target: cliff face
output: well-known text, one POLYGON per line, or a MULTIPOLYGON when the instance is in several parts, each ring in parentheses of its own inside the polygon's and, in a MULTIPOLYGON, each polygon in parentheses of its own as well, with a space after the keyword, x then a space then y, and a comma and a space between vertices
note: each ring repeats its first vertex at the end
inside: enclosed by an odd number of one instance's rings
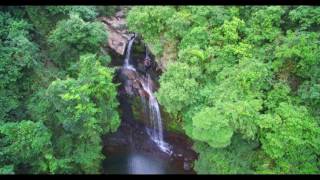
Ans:
POLYGON ((127 44, 131 36, 130 36, 125 27, 126 27, 126 23, 124 19, 122 18, 111 16, 113 17, 102 17, 98 18, 105 24, 106 29, 108 32, 108 46, 118 54, 123 56, 125 53, 126 44, 127 44))
MULTIPOLYGON (((124 10, 119 10, 114 16, 106 17, 104 16, 99 18, 100 21, 103 22, 108 32, 108 43, 107 41, 108 48, 112 50, 111 54, 116 54, 113 56, 119 56, 124 57, 126 49, 126 45, 134 33, 128 32, 127 24, 124 13, 124 10)), ((166 68, 169 60, 174 61, 177 57, 177 51, 176 42, 168 41, 164 41, 163 49, 164 48, 163 54, 159 57, 154 57, 155 61, 157 64, 155 71, 164 71, 166 68)), ((145 49, 144 43, 139 34, 137 39, 136 39, 134 51, 142 53, 145 49)), ((149 46, 152 47, 152 45, 149 46)))

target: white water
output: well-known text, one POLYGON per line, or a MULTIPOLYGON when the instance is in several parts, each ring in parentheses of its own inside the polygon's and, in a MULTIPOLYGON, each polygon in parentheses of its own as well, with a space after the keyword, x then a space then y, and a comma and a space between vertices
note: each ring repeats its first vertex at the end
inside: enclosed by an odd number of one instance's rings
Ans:
POLYGON ((163 137, 163 131, 162 120, 160 112, 159 105, 155 96, 154 95, 150 86, 150 83, 151 79, 149 74, 147 74, 147 77, 145 81, 142 81, 142 84, 144 91, 148 93, 148 103, 149 115, 151 122, 151 123, 153 126, 153 130, 148 132, 151 137, 151 138, 158 146, 162 151, 169 153, 171 153, 170 149, 168 144, 164 142, 163 137))
MULTIPOLYGON (((148 95, 148 104, 147 104, 147 100, 145 97, 141 96, 142 101, 144 105, 149 105, 147 106, 149 107, 144 107, 145 112, 148 114, 152 125, 153 127, 152 132, 148 131, 148 133, 153 141, 157 144, 160 149, 165 152, 171 154, 171 152, 170 148, 168 144, 164 142, 163 137, 163 131, 162 120, 160 112, 159 105, 155 96, 154 95, 150 86, 150 82, 152 81, 149 74, 147 74, 147 78, 140 78, 142 86, 144 90, 148 95), (147 113, 147 109, 150 111, 147 113)), ((127 49, 123 67, 127 69, 129 69, 133 71, 137 71, 136 70, 130 63, 131 48, 135 38, 135 34, 129 41, 127 49)), ((146 57, 148 57, 147 51, 146 53, 146 57)))
POLYGON ((126 50, 126 56, 124 62, 124 68, 129 69, 135 71, 136 71, 134 67, 131 65, 130 66, 130 62, 128 61, 130 61, 131 51, 132 45, 136 37, 137 36, 133 35, 133 38, 130 39, 128 45, 128 46, 126 50))

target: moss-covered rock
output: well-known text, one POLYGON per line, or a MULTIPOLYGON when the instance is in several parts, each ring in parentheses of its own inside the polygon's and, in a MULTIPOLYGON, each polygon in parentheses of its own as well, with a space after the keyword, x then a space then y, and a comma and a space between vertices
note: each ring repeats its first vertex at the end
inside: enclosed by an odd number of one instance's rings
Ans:
POLYGON ((165 130, 170 131, 168 132, 173 132, 181 134, 185 134, 182 126, 183 126, 182 122, 178 120, 178 118, 166 112, 165 111, 162 107, 161 110, 162 119, 165 130))

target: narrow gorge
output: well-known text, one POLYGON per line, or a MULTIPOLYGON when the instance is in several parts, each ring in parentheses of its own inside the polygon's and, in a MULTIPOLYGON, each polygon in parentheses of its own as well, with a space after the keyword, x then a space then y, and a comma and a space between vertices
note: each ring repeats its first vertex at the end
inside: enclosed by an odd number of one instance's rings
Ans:
MULTIPOLYGON (((158 87, 157 82, 160 74, 158 65, 154 60, 152 55, 139 36, 134 33, 129 33, 126 31, 117 31, 112 27, 110 27, 110 23, 106 23, 108 30, 113 29, 113 36, 108 37, 112 40, 113 45, 109 44, 109 48, 123 58, 122 62, 123 66, 117 66, 116 71, 115 82, 120 84, 118 91, 118 97, 120 104, 121 125, 116 133, 104 137, 104 151, 107 157, 103 164, 105 173, 110 174, 126 173, 133 174, 146 174, 179 173, 189 174, 194 173, 193 169, 193 162, 196 158, 196 154, 192 149, 192 141, 182 134, 167 131, 164 126, 161 114, 161 109, 154 94, 158 87), (127 37, 125 48, 115 45, 122 45, 121 41, 127 37), (123 55, 119 49, 125 49, 123 55), (140 47, 140 51, 136 50, 135 46, 140 47), (122 39, 119 37, 126 37, 122 39)), ((124 22, 120 18, 117 22, 124 22)), ((117 24, 115 23, 113 19, 113 25, 117 24)), ((116 62, 112 64, 120 64, 116 62)))

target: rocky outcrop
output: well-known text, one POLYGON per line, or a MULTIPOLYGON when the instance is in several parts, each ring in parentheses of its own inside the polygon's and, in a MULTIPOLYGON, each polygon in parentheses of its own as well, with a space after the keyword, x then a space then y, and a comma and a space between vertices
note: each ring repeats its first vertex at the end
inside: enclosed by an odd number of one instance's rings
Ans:
MULTIPOLYGON (((129 69, 124 68, 120 68, 119 70, 118 68, 118 76, 119 80, 123 85, 121 89, 120 88, 120 93, 124 93, 129 95, 132 96, 144 97, 148 98, 148 94, 143 90, 142 86, 142 82, 145 77, 141 75, 136 71, 129 69)), ((154 87, 153 82, 150 81, 151 87, 155 88, 154 87)))
POLYGON ((128 32, 126 29, 126 22, 124 18, 121 18, 117 16, 115 17, 100 17, 99 20, 103 22, 105 25, 106 29, 108 32, 108 46, 116 52, 121 55, 124 55, 125 53, 126 45, 131 37, 132 35, 128 33, 128 32))

